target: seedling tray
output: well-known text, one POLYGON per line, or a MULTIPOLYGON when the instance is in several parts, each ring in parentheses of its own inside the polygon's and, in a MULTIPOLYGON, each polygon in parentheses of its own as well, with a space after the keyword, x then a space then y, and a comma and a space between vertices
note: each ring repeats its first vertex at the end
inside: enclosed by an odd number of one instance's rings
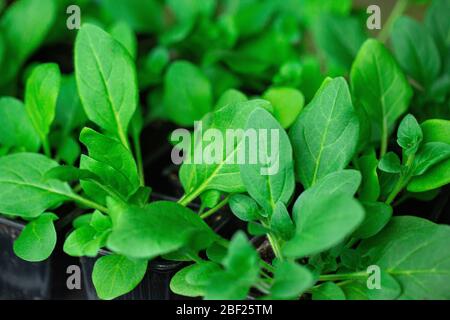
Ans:
POLYGON ((36 263, 27 262, 17 257, 13 251, 13 244, 15 240, 19 235, 26 224, 18 221, 13 221, 0 216, 0 299, 5 300, 40 300, 49 299, 51 294, 51 257, 45 261, 36 263))

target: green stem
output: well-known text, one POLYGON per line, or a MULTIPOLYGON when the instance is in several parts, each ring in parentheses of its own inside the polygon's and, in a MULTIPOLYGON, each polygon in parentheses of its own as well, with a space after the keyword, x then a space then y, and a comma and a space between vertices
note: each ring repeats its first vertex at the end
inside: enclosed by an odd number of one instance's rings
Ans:
POLYGON ((52 158, 50 145, 49 142, 47 135, 46 137, 42 139, 42 142, 45 155, 49 158, 52 158))
POLYGON ((133 135, 132 140, 133 138, 133 143, 134 147, 136 160, 137 164, 140 181, 141 186, 144 186, 145 184, 144 170, 143 166, 142 153, 139 136, 137 135, 133 135))
POLYGON ((74 194, 69 197, 72 199, 72 200, 88 207, 101 211, 105 213, 108 213, 108 209, 99 204, 95 202, 85 198, 76 194, 74 194))
POLYGON ((273 266, 263 260, 261 260, 261 264, 263 268, 264 268, 268 271, 272 273, 274 273, 275 269, 273 266))
POLYGON ((379 155, 380 160, 386 154, 387 150, 389 136, 388 135, 388 129, 387 125, 386 120, 383 120, 382 131, 381 141, 380 156, 379 155))
POLYGON ((271 244, 273 250, 275 255, 278 259, 282 261, 284 259, 282 255, 280 246, 278 241, 274 235, 270 233, 267 236, 270 244, 271 244))
POLYGON ((345 280, 362 279, 367 277, 367 273, 363 271, 361 272, 350 273, 344 274, 336 274, 322 275, 319 277, 319 281, 334 281, 345 280))
POLYGON ((213 208, 200 215, 201 218, 204 219, 208 218, 209 217, 218 211, 222 208, 228 203, 230 197, 229 195, 226 197, 213 208))
POLYGON ((203 188, 197 188, 195 191, 188 194, 186 194, 177 202, 183 206, 187 206, 190 203, 196 198, 204 191, 203 188))
POLYGON ((396 197, 403 189, 408 183, 410 181, 411 177, 410 171, 414 160, 414 155, 410 155, 409 157, 408 155, 407 161, 405 166, 406 168, 405 173, 400 173, 400 176, 398 180, 393 189, 386 200, 385 203, 389 205, 393 202, 396 197))
POLYGON ((406 9, 408 5, 408 0, 398 0, 395 5, 388 18, 384 26, 378 36, 378 38, 381 42, 385 43, 387 39, 389 36, 390 31, 395 21, 406 9))

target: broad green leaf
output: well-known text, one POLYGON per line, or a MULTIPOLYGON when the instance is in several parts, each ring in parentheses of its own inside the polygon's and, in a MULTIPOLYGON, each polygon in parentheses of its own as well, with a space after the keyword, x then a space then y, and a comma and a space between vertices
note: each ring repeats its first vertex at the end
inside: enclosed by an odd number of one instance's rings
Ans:
POLYGON ((59 218, 55 215, 50 213, 45 213, 36 219, 28 223, 14 242, 14 253, 22 259, 31 262, 37 262, 45 260, 50 256, 54 249, 56 244, 56 237, 57 237, 53 221, 59 218))
POLYGON ((8 83, 13 80, 24 63, 35 50, 42 44, 51 28, 56 16, 56 6, 54 0, 44 0, 40 1, 30 0, 15 1, 5 12, 0 20, 0 28, 5 48, 4 57, 3 61, 0 61, 0 87, 8 83))
MULTIPOLYGON (((88 148, 89 156, 82 155, 80 162, 80 169, 87 170, 99 177, 105 186, 109 187, 116 191, 126 199, 138 189, 140 182, 135 161, 130 151, 123 146, 119 141, 96 132, 88 128, 84 128, 81 132, 80 137, 80 141, 88 148)), ((105 197, 109 194, 96 184, 90 181, 82 181, 81 184, 85 192, 102 203, 105 203, 105 197)))
POLYGON ((262 217, 257 203, 256 204, 255 200, 246 195, 240 194, 235 194, 230 197, 229 204, 230 208, 234 215, 235 215, 240 219, 244 221, 256 221, 262 217))
POLYGON ((361 223, 364 219, 364 209, 358 202, 346 194, 339 193, 330 196, 312 197, 307 198, 307 203, 303 206, 303 210, 299 210, 302 201, 298 200, 294 207, 293 212, 294 218, 296 225, 296 232, 293 238, 287 242, 282 250, 286 256, 298 258, 321 252, 333 247, 341 242, 355 230, 361 223))
POLYGON ((85 225, 78 228, 69 234, 64 243, 63 249, 65 253, 71 256, 76 257, 81 257, 86 255, 86 248, 89 243, 91 243, 97 233, 97 232, 91 225, 85 225))
POLYGON ((192 126, 195 120, 199 120, 212 109, 212 96, 211 85, 209 81, 196 66, 186 61, 178 61, 170 65, 164 79, 164 104, 168 117, 178 125, 192 126))
POLYGON ((133 260, 121 255, 112 254, 99 258, 96 262, 93 271, 92 278, 97 294, 101 299, 110 300, 127 293, 134 289, 142 280, 147 270, 147 260, 133 260))
POLYGON ((312 101, 303 111, 291 128, 290 135, 294 152, 297 177, 306 188, 313 186, 318 180, 330 173, 344 169, 350 161, 354 154, 358 140, 359 128, 358 118, 353 108, 350 95, 346 81, 341 77, 325 82, 312 101))
POLYGON ((131 205, 129 206, 110 199, 108 202, 108 207, 113 223, 113 229, 106 246, 115 252, 122 254, 126 254, 128 257, 150 259, 160 255, 170 253, 184 248, 188 248, 194 250, 199 250, 207 248, 216 239, 216 235, 200 217, 191 210, 173 202, 160 201, 151 203, 143 208, 131 205))
POLYGON ((296 202, 297 212, 310 211, 312 210, 308 207, 316 200, 322 197, 343 194, 350 196, 354 196, 358 189, 361 183, 361 174, 355 170, 344 170, 332 173, 319 180, 315 185, 301 194, 296 202))
POLYGON ((411 155, 416 153, 423 139, 423 133, 421 128, 414 116, 408 113, 401 122, 398 129, 397 138, 397 142, 400 147, 404 150, 406 156, 411 155))
POLYGON ((389 133, 393 128, 398 118, 407 110, 413 94, 412 90, 405 76, 402 72, 396 61, 382 43, 373 39, 368 39, 362 46, 353 64, 350 75, 352 94, 356 108, 360 108, 364 110, 373 126, 373 132, 372 139, 376 140, 387 139, 389 133))
POLYGON ((211 164, 201 163, 196 158, 198 154, 203 155, 208 148, 211 152, 213 144, 211 142, 195 143, 193 150, 188 151, 187 157, 180 169, 180 179, 186 194, 197 193, 212 189, 230 193, 235 193, 244 192, 245 188, 242 181, 239 168, 239 159, 245 156, 240 145, 249 138, 241 134, 245 128, 248 118, 253 110, 259 107, 270 109, 270 104, 263 100, 252 100, 250 101, 228 105, 204 117, 202 121, 202 128, 197 128, 197 134, 194 133, 194 142, 203 137, 208 129, 218 129, 225 138, 227 129, 235 130, 236 135, 226 138, 228 144, 234 147, 230 148, 225 147, 217 153, 218 159, 211 164))
POLYGON ((25 92, 25 108, 30 120, 39 136, 43 142, 48 135, 52 123, 55 117, 57 99, 58 97, 61 79, 61 75, 58 65, 50 63, 36 66, 27 80, 25 92))
POLYGON ((371 237, 375 235, 383 229, 392 217, 393 211, 392 207, 384 203, 378 202, 363 202, 364 209, 366 214, 364 220, 358 228, 353 234, 352 237, 356 238, 365 239, 371 237))
POLYGON ((434 0, 427 11, 425 17, 425 25, 433 37, 441 55, 442 61, 443 63, 447 58, 447 64, 449 63, 450 43, 450 22, 446 13, 450 11, 450 3, 446 0, 434 0))
POLYGON ((6 156, 0 158, 0 213, 27 218, 33 218, 37 217, 49 208, 52 208, 73 197, 74 195, 68 184, 62 182, 57 180, 45 180, 44 175, 47 171, 57 166, 57 163, 40 154, 26 153, 17 154, 6 156))
POLYGON ((283 261, 277 267, 274 274, 274 281, 270 291, 271 297, 278 299, 297 299, 306 290, 314 284, 314 279, 312 273, 307 268, 296 263, 295 262, 283 261))
POLYGON ((366 26, 360 20, 355 17, 345 17, 338 15, 332 15, 327 14, 323 15, 320 15, 313 27, 314 40, 319 49, 326 58, 329 64, 339 66, 347 70, 349 70, 356 55, 360 47, 367 37, 364 32, 366 26))
POLYGON ((194 297, 204 296, 206 293, 206 287, 209 281, 209 279, 212 275, 220 270, 220 268, 217 264, 209 262, 205 262, 200 264, 194 264, 186 267, 177 272, 172 278, 170 282, 170 288, 173 292, 183 296, 194 297))
POLYGON ((348 283, 344 283, 344 284, 340 286, 345 295, 345 299, 348 300, 368 300, 369 298, 367 292, 367 284, 365 283, 361 283, 361 281, 353 281, 348 283))
POLYGON ((378 161, 376 157, 375 150, 371 149, 367 154, 365 154, 357 160, 358 167, 360 171, 362 176, 362 180, 361 185, 359 192, 359 198, 363 201, 375 201, 379 198, 380 194, 380 185, 378 175, 377 173, 378 161))
POLYGON ((136 60, 137 50, 137 40, 135 35, 133 31, 127 23, 120 21, 113 25, 110 30, 110 33, 112 37, 125 47, 132 58, 136 60))
POLYGON ((227 254, 222 262, 225 270, 217 273, 211 277, 209 285, 207 286, 205 299, 212 300, 222 299, 231 300, 241 300, 246 298, 251 286, 257 281, 259 273, 259 257, 257 252, 241 231, 233 236, 233 238, 230 243, 227 254))
POLYGON ((267 90, 263 95, 263 99, 268 100, 272 105, 274 109, 273 115, 280 123, 283 128, 289 128, 295 121, 302 110, 304 105, 304 99, 303 94, 299 91, 295 89, 287 87, 277 87, 267 90))
POLYGON ((339 286, 332 282, 325 282, 318 287, 313 290, 312 299, 315 300, 346 300, 345 294, 339 286))
POLYGON ((441 63, 438 49, 436 46, 432 37, 423 26, 413 19, 405 16, 403 16, 397 19, 392 29, 391 39, 395 55, 399 63, 405 72, 426 88, 436 79, 440 71, 441 63))
POLYGON ((54 123, 60 127, 67 136, 72 130, 82 127, 86 123, 87 119, 78 94, 75 76, 71 75, 69 76, 63 76, 61 80, 61 86, 57 102, 55 119, 54 123))
POLYGON ((73 165, 79 158, 81 153, 81 149, 79 144, 78 141, 71 136, 67 136, 63 138, 62 137, 62 141, 60 141, 60 145, 58 147, 57 153, 56 157, 63 161, 69 165, 73 165))
POLYGON ((245 146, 246 163, 240 165, 240 171, 242 180, 247 191, 250 195, 265 211, 266 215, 271 215, 278 201, 287 204, 291 197, 295 187, 295 181, 293 165, 292 148, 288 136, 284 130, 271 114, 264 109, 258 108, 251 113, 246 124, 246 130, 253 130, 258 133, 258 139, 256 149, 251 147, 251 142, 248 144, 241 144, 241 147, 245 146), (249 163, 254 155, 257 157, 256 164, 249 163), (261 134, 262 130, 266 130, 266 135, 261 134))
POLYGON ((450 144, 439 142, 429 142, 424 144, 422 148, 419 151, 414 160, 413 167, 413 175, 420 175, 426 172, 429 168, 438 163, 449 158, 450 156, 450 144))
POLYGON ((51 169, 45 172, 44 179, 54 179, 66 182, 73 182, 78 180, 89 179, 99 180, 99 178, 93 173, 87 170, 80 169, 69 165, 70 166, 58 166, 51 169))
POLYGON ((389 173, 400 173, 402 169, 402 167, 400 159, 396 153, 392 152, 388 152, 383 156, 378 165, 378 167, 381 171, 389 173))
POLYGON ((99 3, 111 19, 118 21, 122 20, 132 27, 137 32, 145 32, 145 33, 158 31, 162 28, 164 13, 163 4, 156 0, 104 0, 99 3))
POLYGON ((404 216, 393 218, 387 227, 376 236, 362 242, 358 249, 370 259, 369 264, 375 264, 395 278, 403 290, 397 299, 416 299, 421 300, 450 299, 450 292, 447 287, 450 280, 450 253, 447 249, 450 238, 450 227, 442 225, 437 225, 422 218, 404 216))
POLYGON ((285 205, 281 202, 277 202, 272 216, 270 222, 270 226, 271 230, 281 237, 284 240, 290 240, 293 236, 295 232, 295 227, 293 223, 285 205))
POLYGON ((367 288, 367 295, 370 300, 393 300, 397 298, 401 293, 402 289, 400 285, 395 278, 385 271, 381 271, 380 282, 380 288, 375 288, 371 289, 367 288))
POLYGON ((24 106, 22 102, 12 97, 4 97, 0 99, 0 146, 22 149, 22 148, 30 152, 34 152, 38 151, 40 144, 40 139, 31 122, 29 119, 24 106))
MULTIPOLYGON (((408 191, 415 192, 422 192, 438 188, 449 183, 450 183, 450 159, 447 159, 438 164, 435 165, 430 168, 423 174, 412 179, 408 186, 408 191)), ((424 142, 438 142, 450 144, 450 121, 438 119, 430 119, 421 124, 424 136, 424 142)))
POLYGON ((98 27, 90 24, 85 24, 78 33, 75 45, 75 70, 79 94, 85 111, 89 119, 105 130, 119 138, 123 145, 128 148, 127 135, 128 126, 137 106, 137 82, 134 63, 124 47, 107 33, 98 27))
POLYGON ((217 110, 224 107, 229 104, 233 104, 247 101, 248 100, 247 96, 243 93, 237 90, 233 89, 229 89, 223 93, 218 100, 216 104, 215 109, 217 110))

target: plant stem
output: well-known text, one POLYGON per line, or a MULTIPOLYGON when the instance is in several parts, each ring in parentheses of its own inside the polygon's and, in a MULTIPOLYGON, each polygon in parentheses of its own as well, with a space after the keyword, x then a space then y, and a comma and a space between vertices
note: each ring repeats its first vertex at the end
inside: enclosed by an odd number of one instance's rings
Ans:
POLYGON ((85 198, 79 195, 75 194, 74 194, 69 197, 74 201, 91 208, 101 211, 105 213, 108 213, 108 209, 99 204, 95 202, 85 198))
POLYGON ((379 159, 381 160, 382 157, 386 154, 387 150, 389 136, 388 135, 388 129, 387 125, 386 120, 383 120, 382 130, 381 143, 380 154, 379 159))
POLYGON ((183 206, 186 206, 196 198, 203 192, 203 188, 197 188, 194 192, 187 194, 186 194, 177 202, 183 206))
POLYGON ((50 145, 49 142, 47 135, 46 137, 42 139, 42 142, 45 155, 49 158, 52 158, 50 145))
POLYGON ((268 271, 272 273, 275 271, 275 268, 271 265, 263 260, 261 260, 261 264, 263 267, 264 268, 268 271))
POLYGON ((133 143, 134 147, 136 160, 137 164, 140 181, 141 186, 144 186, 145 184, 144 170, 143 166, 142 153, 139 136, 137 135, 133 135, 132 140, 133 138, 133 143))
POLYGON ((415 155, 411 155, 407 157, 406 168, 406 172, 404 173, 400 173, 400 176, 392 191, 389 195, 385 202, 386 204, 390 205, 396 197, 408 183, 411 178, 411 172, 410 174, 412 164, 413 164, 414 159, 415 155))
POLYGON ((322 275, 319 277, 319 281, 331 281, 348 280, 365 278, 367 277, 367 273, 363 271, 361 272, 350 273, 344 274, 336 274, 322 275))
POLYGON ((282 255, 280 246, 278 241, 274 235, 270 233, 267 236, 270 244, 271 244, 273 250, 276 257, 280 260, 284 260, 282 255))
POLYGON ((228 203, 230 197, 229 195, 226 197, 213 208, 200 215, 201 218, 204 219, 208 218, 209 217, 218 211, 222 208, 228 203))
POLYGON ((398 0, 395 5, 388 18, 384 26, 378 36, 378 38, 381 42, 385 43, 387 39, 389 36, 390 31, 395 21, 406 9, 408 5, 408 0, 398 0))

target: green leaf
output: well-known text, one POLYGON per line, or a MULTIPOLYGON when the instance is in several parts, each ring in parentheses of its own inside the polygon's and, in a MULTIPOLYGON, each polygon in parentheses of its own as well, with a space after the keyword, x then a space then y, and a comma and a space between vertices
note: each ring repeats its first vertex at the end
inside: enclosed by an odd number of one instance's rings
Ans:
MULTIPOLYGON (((447 184, 450 183, 450 159, 447 159, 431 167, 423 174, 419 176, 413 177, 407 188, 411 192, 421 192, 435 189, 447 184)), ((438 119, 430 119, 421 124, 424 136, 424 142, 438 142, 450 144, 450 121, 438 119)))
POLYGON ((380 194, 380 185, 378 176, 377 172, 378 162, 374 149, 369 149, 371 150, 365 154, 357 160, 358 167, 361 173, 362 177, 362 181, 361 186, 359 192, 359 198, 363 201, 375 201, 379 198, 380 194))
POLYGON ((0 20, 0 28, 5 47, 3 63, 0 60, 0 87, 8 83, 13 80, 24 63, 33 52, 43 43, 55 20, 57 8, 53 0, 45 0, 41 1, 29 0, 15 1, 14 4, 10 5, 3 15, 0 20))
POLYGON ((32 152, 38 151, 40 144, 40 139, 31 122, 29 119, 24 106, 22 102, 12 97, 4 97, 0 99, 0 145, 7 147, 14 147, 19 149, 23 148, 27 151, 32 152))
POLYGON ((314 285, 314 279, 312 273, 306 268, 294 262, 286 261, 282 261, 277 267, 274 274, 274 281, 270 291, 272 297, 278 299, 293 299, 297 298, 306 290, 314 285))
POLYGON ((339 286, 332 282, 326 282, 321 285, 313 290, 312 299, 315 300, 346 300, 345 294, 339 286))
POLYGON ((184 268, 177 272, 172 278, 170 284, 170 289, 175 293, 185 296, 191 297, 195 297, 204 296, 206 293, 206 288, 209 283, 210 277, 221 270, 218 264, 207 262, 203 262, 201 263, 194 264, 184 268))
POLYGON ((327 60, 329 64, 339 66, 347 70, 349 70, 356 55, 360 47, 367 37, 364 32, 365 25, 362 24, 360 20, 355 17, 344 17, 339 15, 321 14, 313 26, 313 31, 314 39, 318 47, 327 60))
POLYGON ((112 26, 110 30, 111 36, 123 46, 128 52, 133 59, 136 59, 137 51, 137 41, 136 36, 133 31, 128 24, 122 21, 119 21, 112 26))
POLYGON ((247 144, 240 144, 245 147, 245 163, 240 165, 240 171, 242 180, 249 194, 264 210, 267 215, 271 215, 277 202, 281 202, 287 204, 291 197, 295 187, 295 181, 292 156, 292 149, 288 136, 284 130, 271 114, 264 109, 258 108, 251 113, 246 124, 246 130, 254 130, 259 133, 257 145, 257 152, 247 144), (255 165, 251 163, 252 156, 260 152, 255 165), (262 130, 267 130, 265 135, 261 134, 262 130), (263 160, 261 156, 265 157, 263 160))
POLYGON ((89 119, 105 130, 119 138, 123 145, 128 148, 127 133, 128 126, 137 106, 137 83, 134 63, 124 47, 103 30, 93 25, 85 24, 78 33, 75 45, 75 70, 79 94, 85 111, 89 119))
POLYGON ((122 20, 132 27, 137 32, 143 32, 145 33, 158 31, 162 28, 163 22, 163 16, 164 16, 162 3, 156 0, 148 0, 144 1, 138 0, 104 0, 99 3, 107 14, 107 16, 117 21, 122 20))
POLYGON ((390 220, 392 216, 393 212, 392 207, 384 203, 378 202, 364 202, 363 204, 366 214, 363 222, 353 234, 352 237, 361 239, 365 239, 371 237, 375 235, 383 229, 390 220))
POLYGON ((212 94, 211 85, 209 81, 196 66, 186 61, 178 61, 170 65, 164 79, 164 103, 169 119, 179 125, 188 126, 192 126, 195 120, 199 120, 212 109, 212 94))
POLYGON ((86 179, 90 179, 99 180, 99 178, 93 173, 87 170, 80 169, 72 166, 57 166, 45 172, 44 179, 48 180, 49 179, 54 179, 66 182, 73 182, 79 180, 86 179))
POLYGON ((414 160, 413 167, 413 175, 420 175, 426 172, 429 168, 438 163, 449 158, 450 156, 450 144, 439 142, 429 142, 425 143, 418 153, 414 160))
POLYGON ((273 115, 279 122, 283 128, 289 128, 295 121, 302 110, 304 106, 304 98, 303 94, 299 91, 295 89, 287 87, 276 87, 268 90, 262 95, 263 99, 268 100, 272 105, 274 109, 273 115))
POLYGON ((50 213, 45 213, 36 219, 28 223, 14 242, 14 253, 22 259, 31 262, 37 262, 46 260, 52 253, 56 245, 56 233, 53 221, 59 218, 55 215, 50 213))
MULTIPOLYGON (((205 191, 212 189, 230 193, 235 193, 244 192, 245 188, 242 181, 238 164, 241 154, 245 156, 239 147, 246 139, 237 133, 228 143, 233 143, 234 148, 223 148, 221 157, 212 164, 202 163, 196 165, 195 154, 198 153, 204 154, 206 149, 212 146, 212 142, 195 143, 193 148, 187 152, 187 157, 180 169, 180 179, 186 194, 200 194, 205 191)), ((217 129, 225 136, 228 129, 235 130, 244 129, 248 119, 252 111, 259 107, 269 108, 270 104, 263 100, 253 100, 245 102, 230 104, 225 107, 205 116, 202 121, 203 128, 197 128, 197 138, 194 132, 194 142, 204 137, 206 130, 211 129, 217 129)))
POLYGON ((411 18, 404 16, 397 19, 392 29, 391 39, 395 55, 401 66, 405 72, 422 85, 427 88, 437 77, 440 71, 441 63, 438 49, 436 46, 432 37, 423 26, 411 18))
POLYGON ((217 110, 224 107, 229 104, 234 104, 242 102, 248 101, 248 99, 246 95, 239 91, 234 89, 229 89, 223 93, 218 100, 216 104, 215 109, 217 110))
POLYGON ((245 195, 241 194, 235 194, 230 197, 229 204, 230 208, 234 215, 236 215, 240 220, 247 221, 256 221, 262 217, 257 203, 251 198, 245 195))
POLYGON ((305 188, 309 188, 321 178, 330 173, 344 169, 353 157, 358 139, 359 126, 358 119, 352 105, 351 99, 347 84, 342 77, 325 82, 312 101, 303 111, 291 128, 290 135, 294 151, 297 178, 301 181, 305 188))
POLYGON ((50 130, 50 127, 55 117, 56 104, 59 92, 61 77, 60 71, 58 65, 49 63, 36 66, 27 80, 25 95, 25 108, 30 119, 35 129, 39 135, 42 141, 45 141, 50 130))
POLYGON ((206 248, 215 241, 216 235, 200 217, 191 210, 173 202, 160 201, 151 203, 143 208, 131 205, 126 205, 110 199, 108 202, 108 207, 113 223, 113 229, 106 246, 115 252, 126 255, 129 257, 150 259, 160 255, 170 253, 185 248, 189 248, 193 250, 200 250, 206 248))
POLYGON ((92 278, 97 294, 101 299, 110 300, 125 294, 133 290, 142 280, 147 270, 147 261, 143 260, 132 260, 124 256, 114 254, 101 257, 95 263, 93 271, 92 278))
POLYGON ((59 164, 40 154, 26 153, 20 153, 12 155, 0 157, 0 213, 27 218, 33 218, 37 217, 48 209, 56 206, 74 196, 68 184, 62 182, 57 180, 44 180, 44 174, 59 164))
POLYGON ((54 123, 60 127, 65 135, 67 135, 72 131, 81 127, 86 123, 87 119, 78 94, 75 76, 71 75, 69 76, 63 76, 61 80, 61 86, 58 99, 57 101, 56 112, 54 123))
MULTIPOLYGON (((130 150, 126 149, 119 141, 101 134, 89 128, 85 128, 81 131, 80 140, 87 148, 89 152, 89 156, 82 155, 80 162, 80 169, 87 170, 99 177, 105 186, 113 189, 126 199, 136 191, 140 185, 140 182, 136 164, 130 150)), ((91 181, 82 181, 81 184, 85 192, 93 198, 102 203, 106 203, 105 197, 109 194, 99 186, 91 181)))
POLYGON ((277 202, 272 216, 270 222, 270 226, 271 230, 280 236, 284 240, 290 240, 294 236, 295 232, 295 227, 293 223, 285 205, 281 202, 277 202))
POLYGON ((318 197, 308 197, 304 206, 300 197, 296 203, 293 210, 294 219, 296 224, 296 232, 293 238, 284 245, 283 252, 286 256, 298 258, 321 252, 333 247, 341 242, 355 230, 361 223, 364 219, 364 211, 361 205, 355 200, 348 195, 340 193, 318 197), (302 206, 303 210, 299 210, 302 206))
POLYGON ((69 165, 73 165, 79 158, 81 153, 81 149, 79 144, 78 141, 71 136, 65 136, 60 143, 57 153, 57 157, 69 165))
POLYGON ((449 61, 450 39, 449 33, 450 27, 450 22, 448 18, 446 13, 450 11, 450 4, 445 0, 434 0, 427 11, 425 17, 425 25, 433 37, 438 48, 443 62, 445 62, 445 57, 447 60, 447 66, 449 61))
POLYGON ((381 138, 387 140, 388 135, 398 118, 407 110, 412 97, 413 92, 405 76, 392 56, 382 43, 373 39, 368 39, 362 46, 353 64, 350 75, 352 93, 355 103, 356 108, 360 108, 364 110, 373 126, 374 132, 372 139, 378 140, 381 138))
POLYGON ((389 173, 400 173, 402 169, 402 167, 400 159, 396 153, 392 152, 388 152, 383 156, 378 165, 378 167, 381 171, 389 173))
POLYGON ((222 262, 225 270, 217 273, 210 278, 210 283, 207 287, 205 299, 212 300, 222 299, 223 300, 241 300, 247 297, 250 287, 257 281, 259 273, 259 257, 257 252, 249 242, 243 232, 239 232, 233 236, 233 238, 230 243, 227 254, 222 262))
POLYGON ((409 114, 404 117, 399 126, 397 136, 397 142, 402 149, 404 149, 405 155, 411 155, 416 153, 423 139, 423 133, 421 128, 414 116, 409 114))
POLYGON ((381 289, 376 288, 372 289, 367 288, 367 295, 370 300, 393 300, 397 298, 401 293, 402 289, 400 285, 395 278, 385 271, 381 271, 380 283, 381 289))
POLYGON ((387 227, 376 236, 362 242, 358 249, 370 259, 369 264, 375 264, 395 278, 403 290, 397 299, 415 299, 419 300, 450 299, 450 293, 448 289, 448 284, 450 280, 450 255, 447 249, 450 238, 450 226, 438 225, 423 219, 415 217, 402 216, 393 218, 387 227))
MULTIPOLYGON (((86 256, 86 248, 92 241, 98 232, 90 225, 85 225, 78 228, 69 234, 64 243, 63 249, 65 253, 71 256, 75 257, 79 257, 86 256)), ((98 253, 96 252, 93 256, 94 256, 98 253)))

